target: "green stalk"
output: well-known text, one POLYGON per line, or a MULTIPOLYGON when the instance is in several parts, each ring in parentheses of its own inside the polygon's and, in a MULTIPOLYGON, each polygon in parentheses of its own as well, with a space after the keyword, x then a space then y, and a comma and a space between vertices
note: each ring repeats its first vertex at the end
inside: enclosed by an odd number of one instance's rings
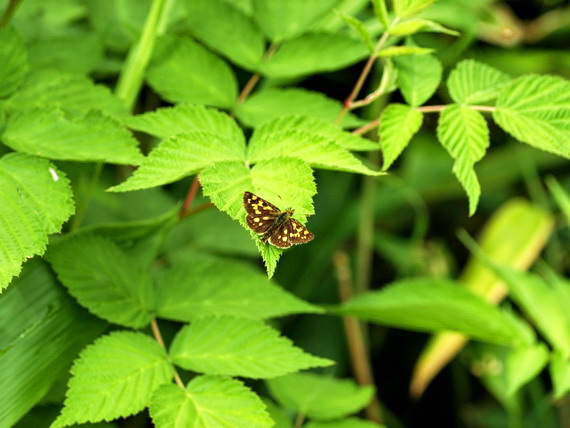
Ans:
POLYGON ((152 4, 144 26, 143 31, 137 43, 132 46, 120 75, 115 91, 117 96, 125 102, 130 111, 133 109, 135 102, 143 83, 144 73, 152 55, 156 41, 157 36, 164 30, 165 22, 164 16, 172 0, 154 0, 152 4))

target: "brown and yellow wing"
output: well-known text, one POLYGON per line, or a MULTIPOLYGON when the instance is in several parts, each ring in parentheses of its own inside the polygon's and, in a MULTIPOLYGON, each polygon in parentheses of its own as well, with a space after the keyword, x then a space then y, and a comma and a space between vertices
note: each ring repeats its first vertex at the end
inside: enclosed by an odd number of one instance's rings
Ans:
POLYGON ((314 234, 309 231, 305 226, 295 219, 292 218, 286 223, 290 229, 291 229, 289 233, 289 239, 292 244, 301 244, 309 242, 314 239, 314 234))
POLYGON ((291 222, 287 221, 276 229, 271 235, 268 240, 269 243, 279 248, 288 248, 294 244, 290 238, 291 228, 290 223, 291 222))
POLYGON ((250 192, 245 192, 243 199, 243 204, 246 211, 249 215, 258 216, 262 215, 275 217, 282 212, 277 207, 265 200, 250 192))
POLYGON ((268 231, 271 226, 275 220, 275 216, 270 216, 264 215, 266 216, 251 214, 246 215, 246 223, 252 230, 258 234, 263 234, 268 231))

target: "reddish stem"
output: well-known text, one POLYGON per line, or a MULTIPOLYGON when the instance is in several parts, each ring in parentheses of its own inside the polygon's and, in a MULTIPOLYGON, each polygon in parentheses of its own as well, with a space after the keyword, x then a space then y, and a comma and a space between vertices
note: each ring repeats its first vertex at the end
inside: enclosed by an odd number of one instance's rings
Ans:
POLYGON ((183 205, 179 213, 179 219, 181 219, 188 215, 189 210, 196 195, 199 187, 200 186, 198 174, 196 174, 186 197, 183 205))

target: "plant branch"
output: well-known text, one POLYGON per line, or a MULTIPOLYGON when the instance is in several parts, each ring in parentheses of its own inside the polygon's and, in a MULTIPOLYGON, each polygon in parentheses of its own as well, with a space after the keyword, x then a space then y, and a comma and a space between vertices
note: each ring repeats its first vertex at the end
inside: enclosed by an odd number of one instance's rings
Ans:
POLYGON ((22 2, 24 0, 10 0, 3 13, 0 19, 0 28, 4 28, 8 26, 18 7, 22 2))
MULTIPOLYGON (((154 338, 165 351, 167 350, 165 343, 163 339, 157 322, 155 318, 152 318, 151 323, 151 328, 154 338)), ((172 365, 173 370, 173 374, 176 384, 183 389, 185 389, 184 383, 177 372, 175 367, 172 365)))
MULTIPOLYGON (((361 323, 356 318, 345 316, 343 319, 344 327, 351 359, 351 364, 355 377, 360 385, 374 385, 373 375, 361 323)), ((351 299, 353 295, 353 287, 350 270, 348 257, 345 251, 336 251, 333 255, 333 263, 335 267, 339 288, 339 293, 341 302, 345 302, 351 299)), ((365 409, 368 420, 382 424, 382 413, 380 404, 376 395, 372 400, 365 409)))
POLYGON ((294 426, 294 428, 302 428, 305 418, 305 414, 303 413, 298 413, 296 416, 294 426))
MULTIPOLYGON (((342 108, 335 121, 336 125, 340 123, 348 111, 351 107, 354 100, 358 95, 363 86, 365 81, 368 76, 377 57, 377 53, 384 45, 390 36, 387 29, 380 38, 372 53, 366 62, 352 90, 349 95, 345 100, 342 108)), ((398 17, 392 22, 391 26, 398 22, 398 17)))
MULTIPOLYGON (((261 74, 259 72, 255 72, 250 78, 240 93, 237 100, 236 105, 240 105, 245 101, 261 78, 261 74)), ((277 48, 277 44, 271 44, 267 50, 264 55, 264 59, 267 59, 271 57, 277 48)))
POLYGON ((356 135, 360 135, 365 133, 379 126, 380 122, 380 119, 376 119, 364 125, 357 129, 352 131, 352 134, 356 135))
POLYGON ((179 214, 179 219, 186 217, 189 213, 190 208, 200 186, 198 174, 196 174, 191 185, 179 214))

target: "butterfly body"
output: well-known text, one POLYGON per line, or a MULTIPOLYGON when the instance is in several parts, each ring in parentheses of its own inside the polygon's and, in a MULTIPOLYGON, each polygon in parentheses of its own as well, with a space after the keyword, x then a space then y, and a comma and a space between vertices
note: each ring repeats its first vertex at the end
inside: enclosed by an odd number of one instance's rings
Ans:
POLYGON ((294 210, 290 208, 282 211, 274 205, 250 192, 245 192, 244 195, 243 203, 247 213, 246 222, 251 229, 258 234, 262 235, 260 239, 262 243, 269 243, 280 248, 287 248, 293 245, 305 243, 312 240, 314 236, 307 228, 298 221, 292 217, 294 210))

